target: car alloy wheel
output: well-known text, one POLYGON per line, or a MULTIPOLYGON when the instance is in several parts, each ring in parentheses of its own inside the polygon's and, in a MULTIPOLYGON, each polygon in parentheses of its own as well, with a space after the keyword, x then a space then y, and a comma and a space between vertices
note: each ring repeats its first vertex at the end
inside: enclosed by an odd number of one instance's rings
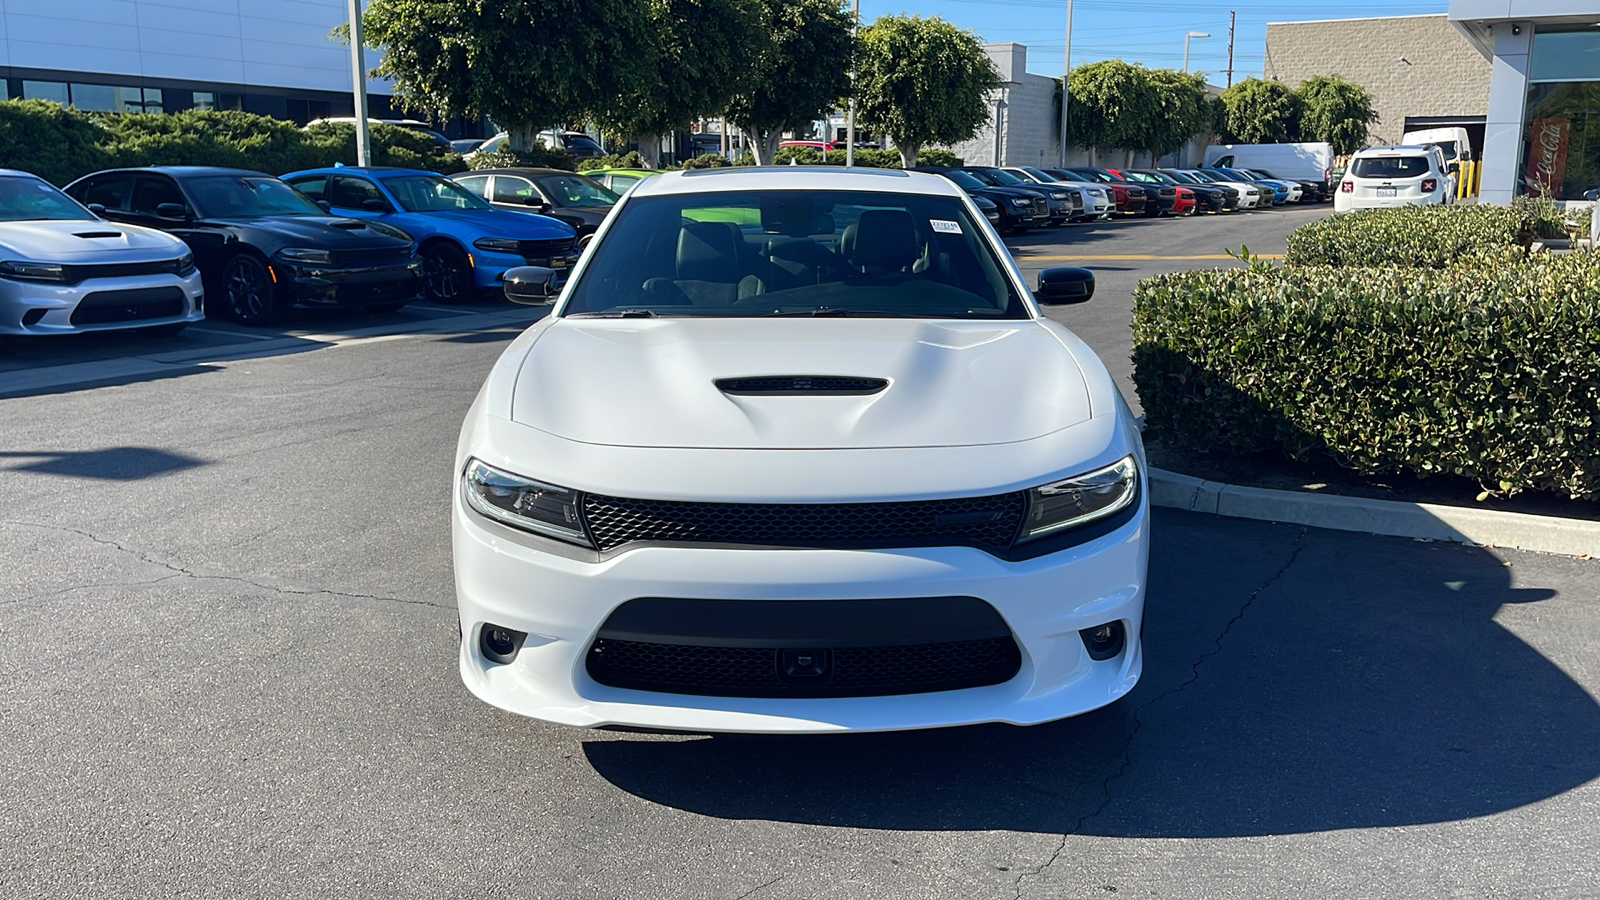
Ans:
POLYGON ((240 253, 228 261, 223 271, 223 291, 227 312, 239 323, 249 325, 265 325, 274 323, 282 317, 282 308, 274 294, 274 281, 265 263, 249 253, 240 253))
POLYGON ((422 272, 429 298, 435 301, 448 304, 462 303, 472 299, 473 277, 470 264, 464 253, 452 245, 444 243, 436 243, 424 250, 422 258, 422 272))

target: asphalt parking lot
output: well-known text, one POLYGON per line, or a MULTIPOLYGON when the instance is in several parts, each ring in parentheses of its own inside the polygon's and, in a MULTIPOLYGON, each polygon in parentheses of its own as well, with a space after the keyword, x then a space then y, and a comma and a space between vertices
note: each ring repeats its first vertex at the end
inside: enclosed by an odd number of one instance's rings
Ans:
MULTIPOLYGON (((227 325, 153 346, 142 339, 0 348, 0 740, 0 897, 1003 898, 1600 897, 1600 589, 1596 562, 1159 511, 1153 522, 1144 679, 1124 702, 1087 716, 1026 730, 1004 726, 826 738, 677 735, 564 729, 510 716, 471 699, 456 677, 447 500, 456 430, 486 371, 506 342, 541 310, 484 306, 296 321, 294 330, 230 340, 227 325)), ((1024 268, 1089 264, 1102 278, 1093 303, 1052 310, 1099 350, 1126 385, 1128 296, 1138 276, 1212 264, 1225 246, 1279 254, 1286 231, 1320 211, 1277 211, 1233 218, 1131 223, 1028 235, 1011 242, 1024 268)))

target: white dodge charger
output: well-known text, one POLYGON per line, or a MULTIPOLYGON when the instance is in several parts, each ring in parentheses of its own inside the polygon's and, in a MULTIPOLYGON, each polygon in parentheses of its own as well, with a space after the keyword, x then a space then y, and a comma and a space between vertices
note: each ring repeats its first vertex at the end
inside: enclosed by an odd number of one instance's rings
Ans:
POLYGON ((41 335, 134 328, 170 334, 203 317, 203 285, 187 245, 178 238, 154 229, 107 222, 45 181, 27 172, 0 169, 0 334, 41 335))
MULTIPOLYGON (((1102 363, 1074 333, 1041 315, 1039 304, 1083 302, 1093 293, 1093 274, 1081 269, 1047 269, 1032 292, 982 213, 947 179, 915 172, 793 168, 673 172, 642 181, 615 209, 561 291, 552 314, 515 339, 493 368, 464 421, 453 478, 453 543, 464 683, 482 700, 522 715, 575 726, 621 725, 702 731, 811 732, 923 728, 985 722, 1039 724, 1113 703, 1138 681, 1148 544, 1143 446, 1129 411, 1102 363)), ((509 297, 547 303, 551 271, 524 267, 507 276, 509 297)))

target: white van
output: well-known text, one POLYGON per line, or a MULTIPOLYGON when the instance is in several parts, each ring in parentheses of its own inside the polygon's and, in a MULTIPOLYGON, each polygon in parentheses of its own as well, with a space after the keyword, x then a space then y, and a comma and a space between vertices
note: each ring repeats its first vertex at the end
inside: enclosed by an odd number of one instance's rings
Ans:
POLYGON ((1270 172, 1272 177, 1279 180, 1318 182, 1323 188, 1322 195, 1327 196, 1335 152, 1330 144, 1325 142, 1299 142, 1297 143, 1216 145, 1205 148, 1205 168, 1246 169, 1264 169, 1270 172))
POLYGON ((1409 131, 1402 136, 1401 144, 1413 146, 1437 145, 1443 153, 1447 164, 1454 162, 1458 163, 1474 159, 1473 150, 1467 131, 1464 127, 1444 127, 1421 130, 1409 131))

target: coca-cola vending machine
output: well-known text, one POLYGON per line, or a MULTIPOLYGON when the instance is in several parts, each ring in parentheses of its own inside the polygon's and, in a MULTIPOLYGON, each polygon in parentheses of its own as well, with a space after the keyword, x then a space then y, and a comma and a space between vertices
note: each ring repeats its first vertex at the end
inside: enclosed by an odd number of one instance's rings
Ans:
POLYGON ((1563 118, 1539 118, 1531 123, 1526 169, 1524 176, 1524 187, 1527 194, 1534 196, 1555 196, 1560 193, 1564 184, 1571 120, 1563 118))

